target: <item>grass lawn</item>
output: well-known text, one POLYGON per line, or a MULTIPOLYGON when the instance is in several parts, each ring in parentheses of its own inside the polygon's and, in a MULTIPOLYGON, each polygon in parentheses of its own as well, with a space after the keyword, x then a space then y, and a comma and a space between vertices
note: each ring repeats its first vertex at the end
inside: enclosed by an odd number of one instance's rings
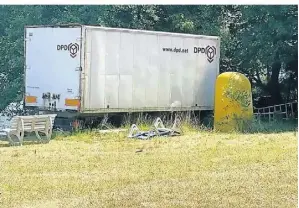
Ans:
POLYGON ((78 207, 82 208, 89 207, 207 207, 215 208, 220 207, 297 207, 297 163, 297 132, 259 134, 222 134, 210 132, 189 132, 182 136, 170 138, 157 138, 146 141, 127 139, 125 133, 102 134, 96 133, 83 133, 70 136, 58 136, 48 144, 33 144, 20 147, 4 147, 4 141, 0 149, 0 208, 13 207, 78 207))

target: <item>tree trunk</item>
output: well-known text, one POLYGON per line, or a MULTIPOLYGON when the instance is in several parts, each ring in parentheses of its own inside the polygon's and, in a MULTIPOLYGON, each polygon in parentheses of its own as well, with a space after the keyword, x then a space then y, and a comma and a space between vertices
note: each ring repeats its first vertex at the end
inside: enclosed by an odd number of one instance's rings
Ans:
POLYGON ((272 64, 272 71, 270 80, 268 84, 267 85, 267 90, 272 99, 271 98, 272 102, 273 105, 277 104, 281 104, 283 101, 282 99, 280 86, 279 81, 279 75, 281 67, 281 62, 279 61, 277 61, 272 64))

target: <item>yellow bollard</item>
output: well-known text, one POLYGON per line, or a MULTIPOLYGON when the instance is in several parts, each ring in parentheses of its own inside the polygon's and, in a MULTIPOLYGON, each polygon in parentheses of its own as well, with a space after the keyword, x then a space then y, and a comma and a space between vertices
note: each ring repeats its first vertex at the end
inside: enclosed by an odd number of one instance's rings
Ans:
POLYGON ((235 72, 226 72, 221 74, 217 77, 215 89, 214 122, 214 129, 218 131, 226 132, 230 132, 236 130, 243 130, 249 123, 253 117, 253 109, 252 98, 251 85, 248 79, 243 74, 235 72))

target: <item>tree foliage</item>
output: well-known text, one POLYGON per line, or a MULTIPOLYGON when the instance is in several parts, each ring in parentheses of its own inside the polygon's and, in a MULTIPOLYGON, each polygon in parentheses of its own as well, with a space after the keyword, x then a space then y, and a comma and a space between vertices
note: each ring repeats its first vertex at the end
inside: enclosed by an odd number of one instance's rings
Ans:
POLYGON ((253 86, 254 98, 266 95, 270 95, 275 103, 297 99, 298 63, 298 6, 236 6, 232 5, 222 6, 214 6, 200 5, 196 6, 142 5, 123 5, 83 6, 56 6, 0 6, 0 16, 2 20, 0 26, 0 110, 12 102, 21 100, 24 87, 24 25, 40 25, 74 23, 86 24, 149 30, 210 35, 216 35, 221 37, 221 52, 220 71, 235 71, 243 73, 249 78, 253 86))

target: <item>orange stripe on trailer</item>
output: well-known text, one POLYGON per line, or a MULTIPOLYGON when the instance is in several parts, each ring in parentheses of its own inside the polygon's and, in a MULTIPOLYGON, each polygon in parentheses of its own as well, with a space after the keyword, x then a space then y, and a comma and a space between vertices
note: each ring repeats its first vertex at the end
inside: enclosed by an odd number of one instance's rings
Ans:
POLYGON ((79 108, 80 104, 80 100, 78 99, 65 99, 65 106, 78 106, 79 108))
POLYGON ((26 96, 25 98, 25 102, 28 103, 37 103, 37 97, 35 96, 26 96))

